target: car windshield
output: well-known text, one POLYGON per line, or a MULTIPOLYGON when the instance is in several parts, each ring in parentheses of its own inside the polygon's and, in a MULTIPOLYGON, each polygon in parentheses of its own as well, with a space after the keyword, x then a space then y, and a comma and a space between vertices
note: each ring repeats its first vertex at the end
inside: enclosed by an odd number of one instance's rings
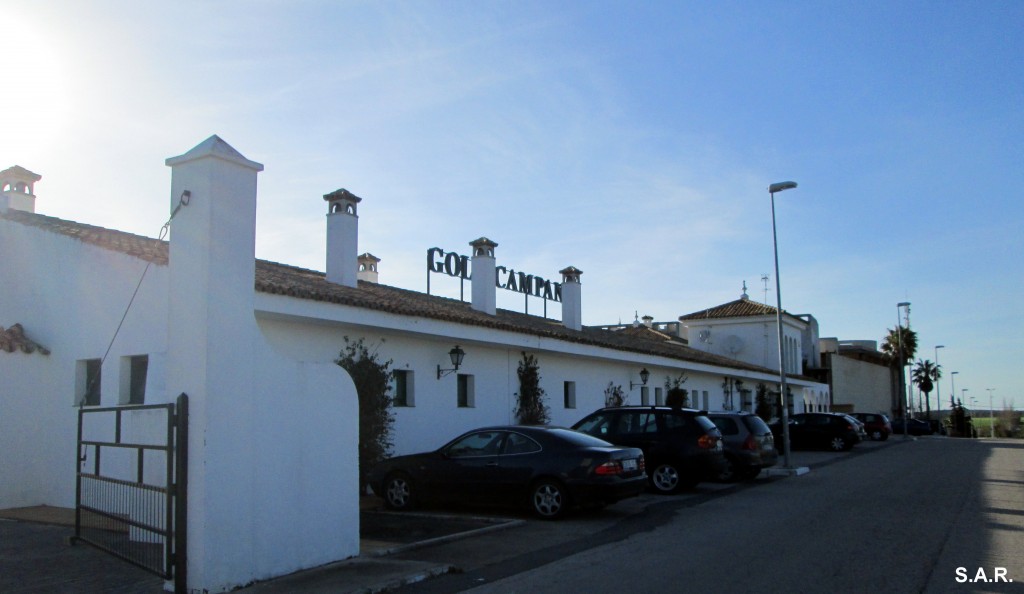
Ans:
POLYGON ((577 446, 586 447, 606 447, 614 445, 606 441, 574 430, 562 428, 552 428, 547 431, 557 438, 577 446))

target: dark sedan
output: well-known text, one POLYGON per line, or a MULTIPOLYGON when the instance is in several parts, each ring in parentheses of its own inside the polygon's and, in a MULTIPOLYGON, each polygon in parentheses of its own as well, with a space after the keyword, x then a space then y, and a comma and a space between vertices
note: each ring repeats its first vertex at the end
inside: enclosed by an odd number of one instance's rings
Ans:
POLYGON ((387 507, 397 510, 409 509, 422 502, 458 502, 476 505, 527 505, 536 515, 546 519, 558 518, 572 505, 600 506, 638 495, 646 488, 645 463, 641 449, 614 446, 608 442, 566 428, 539 426, 498 426, 478 429, 464 434, 435 451, 396 457, 384 461, 370 469, 368 478, 374 493, 383 498, 387 507))
MULTIPOLYGON (((792 448, 822 448, 838 451, 848 450, 861 441, 860 429, 856 426, 856 422, 843 414, 831 413, 800 413, 790 416, 789 433, 792 448)), ((777 448, 784 447, 781 423, 773 423, 770 428, 774 434, 777 448)))
POLYGON ((916 436, 931 435, 933 431, 930 425, 927 421, 916 419, 910 419, 905 430, 904 427, 904 422, 902 418, 896 418, 891 421, 892 431, 893 435, 901 435, 905 433, 911 435, 916 436))

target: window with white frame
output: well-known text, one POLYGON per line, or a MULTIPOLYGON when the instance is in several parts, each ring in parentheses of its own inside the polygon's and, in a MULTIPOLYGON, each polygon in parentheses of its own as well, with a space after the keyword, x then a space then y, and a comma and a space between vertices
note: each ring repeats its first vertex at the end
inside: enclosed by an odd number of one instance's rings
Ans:
POLYGON ((650 405, 650 396, 649 387, 645 386, 641 386, 641 404, 645 406, 650 405))
POLYGON ((665 401, 664 392, 663 388, 657 387, 655 389, 655 404, 658 406, 665 406, 665 401))

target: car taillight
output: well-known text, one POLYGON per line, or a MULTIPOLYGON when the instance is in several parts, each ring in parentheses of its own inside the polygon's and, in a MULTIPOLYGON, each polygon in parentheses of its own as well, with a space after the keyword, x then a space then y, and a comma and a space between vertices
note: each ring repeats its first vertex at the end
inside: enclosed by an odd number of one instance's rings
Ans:
POLYGON ((637 458, 638 470, 642 472, 645 471, 645 460, 643 456, 641 456, 637 458))
POLYGON ((706 434, 701 436, 698 440, 698 446, 702 449, 714 449, 718 443, 718 439, 710 435, 706 434))
POLYGON ((597 466, 594 471, 595 475, 608 476, 620 474, 624 471, 621 463, 617 461, 609 461, 597 466))
POLYGON ((743 450, 756 451, 758 450, 758 444, 753 434, 750 434, 744 441, 741 447, 743 450))

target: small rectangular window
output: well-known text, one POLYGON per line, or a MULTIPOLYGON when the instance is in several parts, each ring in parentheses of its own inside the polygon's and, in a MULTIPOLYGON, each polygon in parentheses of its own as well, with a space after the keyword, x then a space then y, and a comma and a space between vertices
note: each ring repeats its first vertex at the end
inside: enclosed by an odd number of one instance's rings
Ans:
POLYGON ((574 381, 565 381, 563 387, 563 394, 564 408, 569 409, 576 409, 576 386, 574 381))
POLYGON ((641 386, 641 404, 645 406, 650 405, 650 400, 649 387, 645 386, 641 386))
POLYGON ((457 398, 457 406, 461 408, 471 408, 475 406, 474 385, 474 376, 467 374, 458 374, 457 379, 457 387, 458 391, 457 398))
POLYGON ((119 404, 144 404, 146 384, 148 369, 148 355, 121 357, 119 400, 119 404))
POLYGON ((407 370, 396 370, 393 372, 394 384, 394 392, 393 405, 396 407, 411 407, 415 406, 414 391, 414 372, 407 370))
POLYGON ((709 407, 709 392, 705 390, 704 392, 703 390, 703 410, 710 410, 709 407))
POLYGON ((101 359, 86 359, 77 361, 76 372, 75 401, 76 405, 92 406, 96 406, 100 405, 101 386, 101 359))
POLYGON ((657 387, 655 389, 655 404, 658 406, 665 406, 665 401, 663 388, 657 387))

